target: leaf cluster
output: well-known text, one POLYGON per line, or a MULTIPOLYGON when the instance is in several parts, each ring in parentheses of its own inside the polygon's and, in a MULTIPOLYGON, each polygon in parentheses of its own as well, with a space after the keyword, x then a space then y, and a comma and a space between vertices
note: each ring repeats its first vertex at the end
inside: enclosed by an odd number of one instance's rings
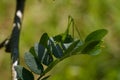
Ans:
POLYGON ((33 73, 39 75, 38 79, 36 80, 47 80, 47 77, 48 79, 50 75, 46 76, 47 73, 57 64, 61 61, 65 59, 66 58, 70 57, 74 55, 80 54, 84 54, 95 55, 100 53, 102 48, 101 49, 102 39, 107 33, 107 30, 103 29, 100 29, 95 31, 91 33, 86 37, 84 41, 79 40, 81 39, 75 39, 70 33, 69 35, 69 30, 70 26, 74 27, 73 24, 74 24, 74 20, 70 17, 69 16, 68 23, 68 27, 64 33, 58 35, 52 36, 54 37, 49 37, 47 33, 44 33, 40 39, 39 43, 37 43, 33 46, 32 46, 28 52, 26 52, 24 57, 26 65, 28 66, 29 70, 19 65, 17 66, 15 66, 15 71, 16 69, 18 76, 16 77, 20 80, 34 80, 34 78, 33 73))

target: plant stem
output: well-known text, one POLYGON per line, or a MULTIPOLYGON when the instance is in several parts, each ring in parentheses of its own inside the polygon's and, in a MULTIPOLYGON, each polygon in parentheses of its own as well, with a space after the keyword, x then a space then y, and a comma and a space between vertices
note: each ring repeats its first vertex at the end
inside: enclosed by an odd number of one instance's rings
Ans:
POLYGON ((21 27, 23 15, 24 7, 25 0, 16 0, 16 8, 15 15, 13 23, 13 28, 9 43, 7 44, 10 46, 11 58, 12 64, 11 62, 12 68, 12 80, 17 80, 17 73, 14 68, 16 66, 19 64, 19 40, 21 27))

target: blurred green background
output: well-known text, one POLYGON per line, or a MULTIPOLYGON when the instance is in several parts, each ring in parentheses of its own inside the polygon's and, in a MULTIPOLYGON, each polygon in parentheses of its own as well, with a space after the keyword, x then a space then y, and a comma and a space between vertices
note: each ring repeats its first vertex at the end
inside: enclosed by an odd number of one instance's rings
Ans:
MULTIPOLYGON (((82 38, 83 39, 84 39, 86 35, 95 30, 103 28, 107 29, 109 31, 108 35, 104 38, 104 47, 102 53, 96 56, 84 55, 77 55, 66 59, 54 67, 50 73, 52 76, 48 79, 51 80, 120 80, 120 0, 54 0, 56 1, 50 0, 26 0, 26 4, 24 18, 23 23, 20 40, 20 49, 21 65, 24 65, 24 61, 23 57, 25 52, 28 51, 29 48, 34 45, 34 43, 38 42, 42 34, 42 33, 46 32, 51 36, 64 32, 67 27, 67 21, 68 15, 70 15, 74 18, 76 26, 77 26, 81 34, 82 38)), ((12 28, 12 24, 15 10, 15 0, 0 0, 0 42, 6 38, 11 32, 12 28)), ((3 49, 1 50, 0 51, 0 80, 11 80, 11 73, 10 58, 10 54, 5 54, 4 49, 3 49)))

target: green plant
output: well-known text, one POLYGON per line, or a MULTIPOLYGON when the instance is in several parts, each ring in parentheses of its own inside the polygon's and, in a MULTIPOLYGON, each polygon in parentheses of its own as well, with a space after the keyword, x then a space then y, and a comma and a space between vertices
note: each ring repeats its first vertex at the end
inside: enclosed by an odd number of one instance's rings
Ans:
POLYGON ((102 42, 102 38, 107 34, 107 30, 103 29, 100 29, 95 31, 91 33, 86 37, 84 41, 83 41, 79 39, 74 38, 74 33, 72 36, 69 31, 70 29, 70 27, 75 27, 78 34, 80 34, 79 33, 78 29, 74 26, 74 22, 73 18, 69 16, 68 22, 68 26, 65 32, 61 34, 57 35, 53 37, 49 37, 47 33, 44 33, 41 38, 38 44, 37 42, 33 47, 32 46, 28 52, 26 52, 24 57, 26 65, 28 66, 29 70, 19 65, 14 67, 17 72, 17 78, 21 80, 34 80, 33 72, 34 73, 40 76, 38 78, 37 80, 46 80, 51 75, 46 75, 54 66, 64 59, 72 56, 75 55, 83 54, 96 55, 100 53, 102 48, 101 46, 102 42))

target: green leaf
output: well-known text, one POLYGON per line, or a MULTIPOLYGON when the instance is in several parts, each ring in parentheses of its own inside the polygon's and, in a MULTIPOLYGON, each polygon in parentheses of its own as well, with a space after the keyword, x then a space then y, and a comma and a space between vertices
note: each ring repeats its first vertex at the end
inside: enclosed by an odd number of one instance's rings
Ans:
POLYGON ((63 34, 59 34, 59 35, 53 37, 54 41, 58 42, 69 43, 73 41, 73 39, 71 35, 64 33, 63 34))
POLYGON ((53 58, 50 52, 48 51, 47 51, 44 58, 43 57, 43 62, 42 63, 48 66, 50 64, 53 62, 53 58))
POLYGON ((29 52, 25 53, 25 54, 24 58, 27 65, 31 71, 35 73, 40 75, 43 71, 43 67, 37 59, 29 52))
POLYGON ((55 36, 54 35, 53 40, 57 42, 61 42, 62 40, 62 34, 60 34, 55 36))
POLYGON ((48 43, 49 37, 47 33, 44 33, 41 38, 39 44, 41 44, 45 47, 47 47, 48 43))
POLYGON ((82 53, 94 55, 99 54, 101 51, 101 46, 100 48, 101 43, 101 39, 109 32, 105 29, 101 29, 97 30, 91 33, 86 37, 85 42, 83 48, 82 53))
POLYGON ((57 58, 61 58, 63 55, 63 51, 59 44, 54 44, 54 41, 53 43, 51 39, 50 42, 51 40, 52 51, 53 55, 57 58))
POLYGON ((46 50, 44 46, 40 44, 38 46, 38 59, 42 62, 46 53, 46 50))
POLYGON ((80 41, 81 40, 77 40, 73 42, 68 48, 65 52, 65 54, 70 54, 68 53, 72 54, 70 53, 75 49, 77 45, 80 41))
POLYGON ((66 45, 62 43, 60 44, 63 50, 65 51, 66 50, 68 46, 64 46, 66 45))
POLYGON ((40 62, 48 66, 53 60, 53 58, 49 50, 42 45, 40 43, 38 46, 38 57, 39 61, 42 61, 40 62))
POLYGON ((98 30, 97 30, 91 33, 86 37, 85 42, 89 42, 101 40, 108 32, 106 29, 100 29, 98 30))
POLYGON ((17 71, 17 79, 20 80, 18 79, 23 80, 34 80, 34 77, 32 73, 23 67, 18 65, 19 66, 15 66, 15 70, 17 71))
POLYGON ((84 47, 82 51, 83 54, 87 54, 94 55, 99 54, 101 51, 101 46, 100 48, 101 42, 102 41, 93 41, 89 43, 87 43, 82 47, 84 47))
POLYGON ((81 41, 79 41, 76 46, 74 50, 72 51, 72 55, 80 54, 83 48, 84 43, 81 41))
POLYGON ((35 47, 31 47, 29 51, 33 56, 37 58, 36 52, 34 48, 35 47))
POLYGON ((97 47, 94 47, 91 51, 87 52, 87 54, 94 55, 99 55, 97 54, 101 53, 102 50, 101 47, 95 46, 97 47))

